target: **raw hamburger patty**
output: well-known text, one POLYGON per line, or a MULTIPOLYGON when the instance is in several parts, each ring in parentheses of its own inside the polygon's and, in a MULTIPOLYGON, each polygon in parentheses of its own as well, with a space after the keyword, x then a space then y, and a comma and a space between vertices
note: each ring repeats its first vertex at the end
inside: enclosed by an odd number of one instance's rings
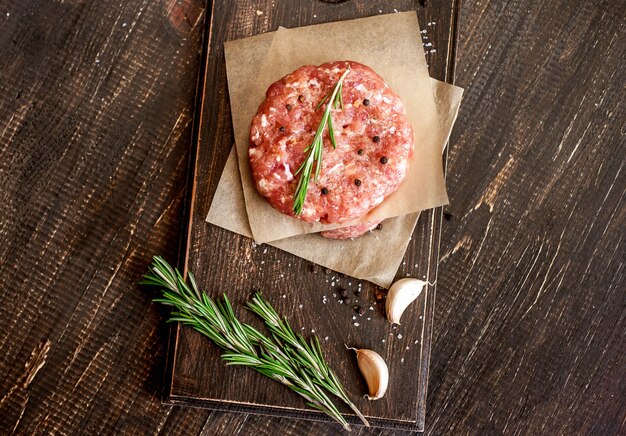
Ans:
POLYGON ((362 216, 379 204, 397 188, 407 173, 409 159, 413 151, 413 133, 402 102, 381 77, 368 67, 354 62, 340 61, 314 66, 304 66, 274 83, 268 88, 265 99, 251 123, 249 156, 253 179, 259 192, 280 212, 294 216, 292 208, 299 175, 294 175, 306 157, 305 149, 311 144, 321 120, 326 104, 316 107, 329 94, 348 66, 352 69, 344 79, 342 92, 344 108, 333 109, 331 113, 337 147, 333 149, 326 129, 323 134, 324 142, 321 172, 317 181, 311 178, 302 213, 296 217, 310 222, 343 223, 362 216))
POLYGON ((367 222, 351 226, 344 227, 332 230, 327 231, 323 231, 319 234, 323 237, 331 239, 352 239, 361 236, 369 231, 375 229, 382 220, 374 220, 376 221, 367 222))

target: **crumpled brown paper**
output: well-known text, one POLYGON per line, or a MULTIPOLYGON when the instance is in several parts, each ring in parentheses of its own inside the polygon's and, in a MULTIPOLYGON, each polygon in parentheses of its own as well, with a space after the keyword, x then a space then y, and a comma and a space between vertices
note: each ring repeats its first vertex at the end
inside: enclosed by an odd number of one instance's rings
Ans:
MULTIPOLYGON (((420 213, 411 213, 385 220, 383 229, 363 236, 354 240, 342 241, 325 239, 315 234, 302 234, 270 242, 269 244, 333 270, 386 287, 390 285, 401 262, 420 213)), ((244 194, 241 175, 239 171, 236 152, 234 147, 229 156, 207 217, 206 221, 248 237, 253 236, 248 219, 246 200, 244 194)), ((431 125, 430 140, 438 154, 446 144, 459 108, 463 89, 429 78, 430 90, 436 110, 435 114, 438 119, 431 125)), ((269 51, 273 49, 272 39, 281 31, 245 39, 249 51, 246 57, 238 60, 257 64, 267 57, 269 51)), ((299 221, 278 213, 263 199, 259 196, 268 207, 279 215, 299 223, 299 221)), ((233 119, 239 116, 233 107, 233 119)), ((254 114, 256 107, 248 122, 254 114)))
POLYGON ((432 132, 438 124, 435 104, 432 94, 416 14, 409 12, 289 29, 279 29, 269 44, 266 35, 225 43, 226 65, 239 167, 243 185, 248 217, 253 236, 257 243, 264 243, 300 234, 317 232, 373 220, 404 215, 448 203, 443 177, 440 150, 432 132), (252 180, 248 157, 250 123, 265 95, 270 84, 303 65, 315 65, 334 60, 352 60, 373 67, 403 100, 415 136, 415 148, 407 176, 398 189, 367 215, 349 223, 337 224, 308 223, 278 212, 257 191, 252 180))

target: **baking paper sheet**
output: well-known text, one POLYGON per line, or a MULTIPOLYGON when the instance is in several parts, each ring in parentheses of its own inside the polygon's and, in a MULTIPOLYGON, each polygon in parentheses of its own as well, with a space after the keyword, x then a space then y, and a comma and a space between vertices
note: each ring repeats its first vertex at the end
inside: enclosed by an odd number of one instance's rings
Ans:
MULTIPOLYGON (((271 245, 320 265, 356 278, 370 281, 382 287, 389 287, 403 258, 418 218, 419 212, 407 215, 388 219, 384 221, 382 230, 373 232, 353 240, 344 241, 325 239, 316 234, 306 234, 268 243, 271 245)), ((235 148, 233 147, 222 174, 207 217, 208 222, 245 236, 252 237, 246 212, 246 208, 235 148)), ((440 122, 435 134, 439 150, 443 150, 451 132, 462 99, 463 89, 434 79, 430 80, 440 122)))
POLYGON ((440 127, 421 41, 419 25, 414 11, 290 29, 281 29, 277 32, 225 43, 227 75, 238 160, 250 229, 256 242, 262 243, 378 219, 401 216, 448 203, 442 172, 441 145, 435 133, 440 127), (270 84, 303 65, 315 65, 334 60, 351 60, 370 66, 385 79, 404 102, 415 135, 415 149, 407 177, 398 189, 368 215, 352 222, 339 225, 311 224, 277 212, 255 189, 251 176, 248 158, 249 130, 251 121, 261 103, 270 84))

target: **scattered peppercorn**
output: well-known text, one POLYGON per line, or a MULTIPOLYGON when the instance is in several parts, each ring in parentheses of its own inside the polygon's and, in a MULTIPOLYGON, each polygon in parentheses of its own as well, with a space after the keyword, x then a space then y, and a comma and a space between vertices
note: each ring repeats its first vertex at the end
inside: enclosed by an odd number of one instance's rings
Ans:
POLYGON ((365 106, 369 106, 370 102, 370 100, 366 98, 366 99, 363 100, 363 105, 365 106))
POLYGON ((364 307, 361 307, 360 309, 359 307, 358 314, 361 316, 365 314, 366 310, 364 307))
POLYGON ((312 273, 317 273, 319 270, 318 266, 315 264, 311 264, 309 267, 309 268, 312 273))
POLYGON ((380 141, 380 137, 376 135, 376 136, 373 137, 372 140, 374 143, 378 143, 380 141))
POLYGON ((348 296, 348 294, 347 290, 343 289, 340 292, 342 297, 344 297, 344 298, 348 296))
POLYGON ((290 111, 292 110, 292 106, 289 104, 287 104, 286 107, 287 110, 290 111))
POLYGON ((361 181, 359 179, 355 179, 354 182, 354 183, 356 186, 360 186, 361 185, 361 181))
POLYGON ((321 190, 321 194, 323 195, 327 195, 329 191, 328 190, 326 187, 323 187, 321 190))
POLYGON ((285 128, 284 126, 280 126, 279 131, 281 132, 285 132, 285 128))
POLYGON ((427 7, 428 5, 428 0, 420 0, 420 5, 423 7, 427 7))
POLYGON ((388 158, 384 156, 380 158, 380 162, 383 164, 384 164, 388 163, 388 158))
POLYGON ((324 268, 324 272, 327 274, 329 274, 333 271, 329 268, 324 268))
POLYGON ((362 155, 364 154, 364 150, 362 149, 360 149, 357 151, 358 155, 362 155))
POLYGON ((443 214, 444 217, 446 221, 449 221, 453 216, 453 214, 448 211, 444 211, 443 214))
POLYGON ((298 97, 298 101, 300 102, 304 102, 305 99, 303 95, 299 95, 298 97))
POLYGON ((345 298, 344 300, 344 304, 349 305, 347 304, 351 304, 351 302, 352 302, 350 298, 345 298))
POLYGON ((382 289, 378 288, 375 293, 375 300, 378 302, 382 301, 385 297, 385 295, 382 289))
POLYGON ((381 223, 380 223, 376 226, 376 230, 382 230, 383 227, 381 223))
POLYGON ((358 296, 359 295, 360 295, 362 291, 360 290, 362 289, 358 289, 354 291, 354 294, 358 296))

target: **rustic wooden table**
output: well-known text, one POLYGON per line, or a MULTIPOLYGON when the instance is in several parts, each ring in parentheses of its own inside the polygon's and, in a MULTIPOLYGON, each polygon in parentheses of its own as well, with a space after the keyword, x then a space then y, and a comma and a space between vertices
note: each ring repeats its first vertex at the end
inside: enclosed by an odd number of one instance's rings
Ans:
POLYGON ((212 32, 231 36, 230 7, 255 32, 267 30, 268 22, 291 26, 318 10, 320 22, 343 18, 342 8, 355 8, 365 15, 414 8, 423 26, 430 21, 435 51, 428 54, 432 75, 467 88, 464 103, 450 142, 447 183, 452 203, 443 225, 426 424, 428 434, 623 434, 626 414, 624 267, 625 208, 623 79, 626 75, 624 27, 625 1, 438 2, 353 0, 336 6, 336 16, 313 0, 292 0, 273 17, 272 0, 212 1, 207 9, 203 0, 64 1, 8 0, 0 6, 0 433, 39 434, 266 434, 335 433, 335 425, 168 406, 160 402, 168 329, 163 322, 166 313, 150 303, 150 295, 134 285, 156 252, 175 261, 188 212, 185 205, 194 106, 205 18, 213 18, 212 32))

